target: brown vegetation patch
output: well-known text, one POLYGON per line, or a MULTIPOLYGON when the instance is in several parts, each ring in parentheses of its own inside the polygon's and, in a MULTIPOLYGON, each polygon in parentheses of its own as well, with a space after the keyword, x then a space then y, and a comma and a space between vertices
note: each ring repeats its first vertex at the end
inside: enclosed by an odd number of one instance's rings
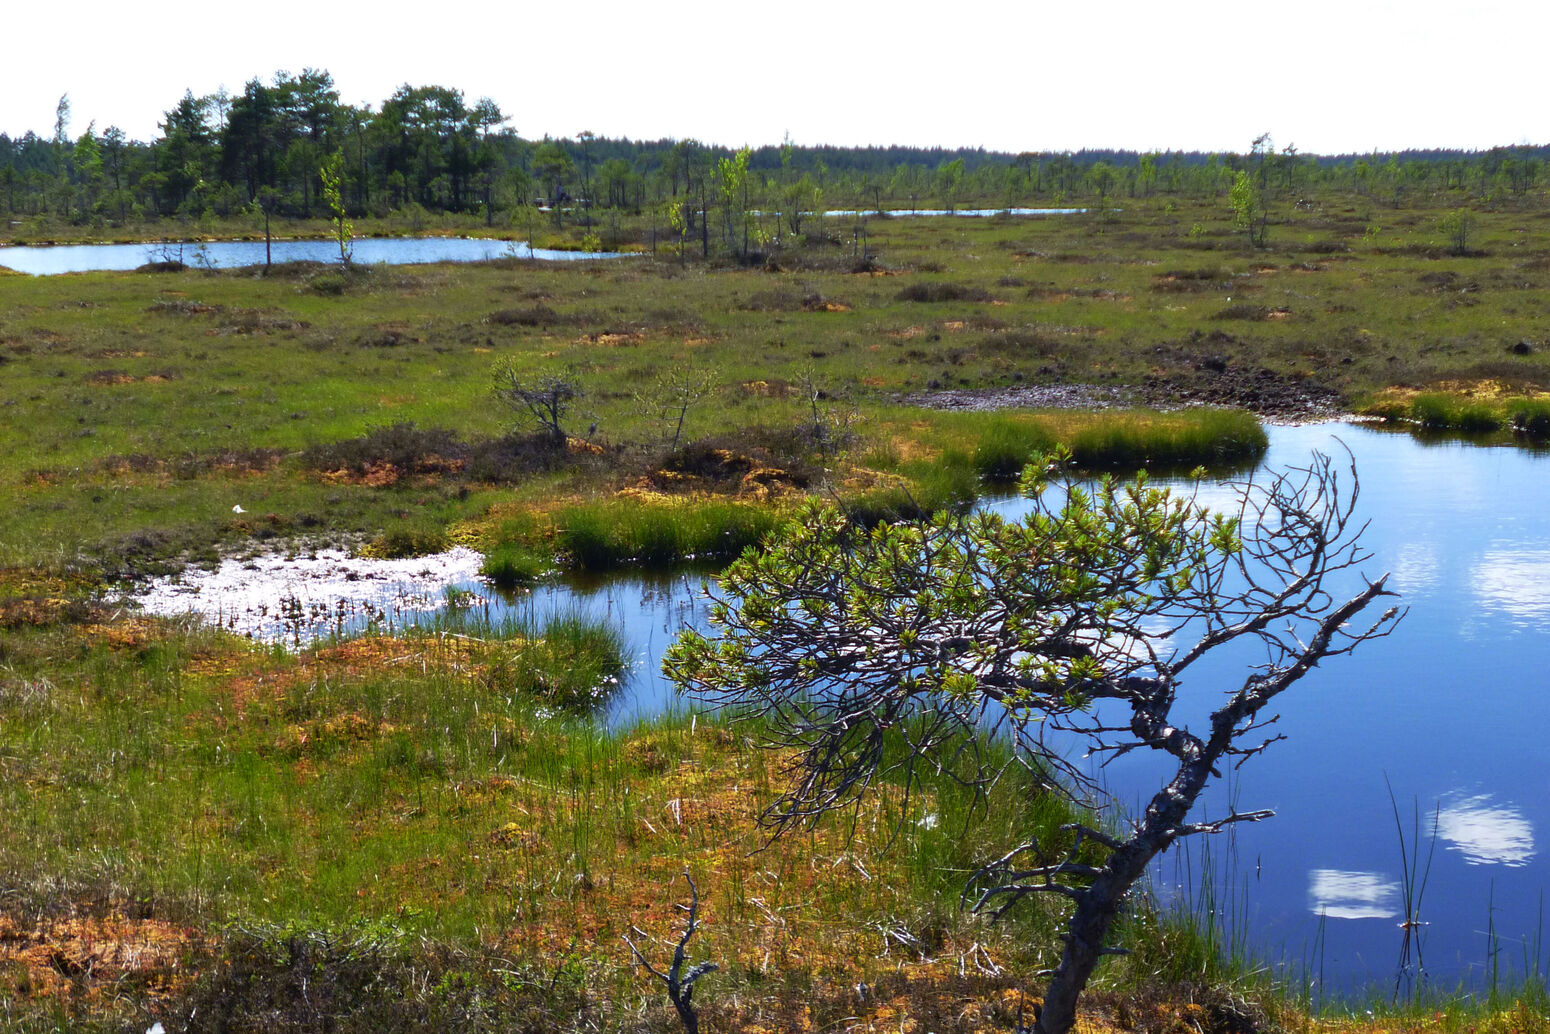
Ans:
POLYGON ((637 346, 643 343, 646 339, 644 334, 639 332, 603 332, 585 335, 577 343, 590 344, 606 347, 616 347, 637 346))
POLYGON ((233 648, 193 659, 185 670, 190 674, 215 681, 239 713, 256 702, 281 699, 298 686, 305 686, 326 678, 356 678, 393 670, 455 672, 473 678, 486 668, 486 659, 472 641, 455 637, 412 639, 367 635, 276 662, 271 655, 252 650, 250 644, 234 641, 233 648))
POLYGON ((926 282, 907 285, 897 293, 896 298, 901 301, 932 303, 955 301, 988 302, 993 300, 992 295, 982 287, 948 282, 926 282))
POLYGON ((1226 290, 1234 287, 1235 279, 1231 272, 1218 267, 1203 267, 1192 269, 1175 269, 1154 276, 1151 288, 1155 293, 1199 293, 1226 290))
POLYGON ((216 330, 219 335, 269 334, 277 332, 307 329, 310 324, 277 310, 236 308, 223 311, 223 318, 216 330))
POLYGON ((550 327, 571 324, 579 322, 575 317, 561 314, 546 305, 539 303, 526 308, 497 310, 486 317, 486 322, 503 326, 538 327, 550 327))
POLYGON ((19 595, 0 599, 0 628, 45 627, 63 623, 78 624, 92 619, 99 612, 95 606, 84 600, 55 595, 41 595, 19 595))
POLYGON ((792 387, 788 381, 778 378, 743 381, 737 386, 743 395, 750 397, 785 398, 792 394, 792 387))
POLYGON ((181 297, 159 299, 147 307, 146 311, 152 313, 182 316, 206 315, 220 311, 220 306, 191 301, 181 297))
POLYGON ((177 993, 193 977, 185 962, 200 939, 191 929, 154 918, 131 918, 116 912, 100 917, 69 915, 63 917, 37 918, 0 915, 0 999, 9 991, 23 998, 71 998, 75 1004, 103 1004, 137 984, 151 1001, 162 1001, 177 993))
POLYGON ((376 324, 357 335, 357 343, 363 347, 390 348, 412 343, 419 343, 424 339, 413 334, 407 324, 394 322, 376 324))
POLYGON ((738 495, 761 501, 800 494, 804 491, 797 479, 788 471, 775 467, 760 467, 749 471, 740 479, 738 495))
POLYGON ((396 484, 402 475, 400 469, 394 464, 380 461, 368 464, 364 469, 358 470, 344 468, 321 472, 320 476, 323 481, 330 484, 352 484, 373 487, 386 487, 396 484))
POLYGON ((1267 321, 1290 319, 1292 314, 1290 309, 1285 307, 1271 307, 1248 304, 1235 304, 1224 308, 1210 318, 1218 320, 1267 321))
POLYGON ((99 642, 114 650, 132 652, 142 652, 165 637, 165 623, 163 619, 142 617, 131 617, 107 623, 94 623, 85 625, 81 630, 82 634, 89 639, 99 642))

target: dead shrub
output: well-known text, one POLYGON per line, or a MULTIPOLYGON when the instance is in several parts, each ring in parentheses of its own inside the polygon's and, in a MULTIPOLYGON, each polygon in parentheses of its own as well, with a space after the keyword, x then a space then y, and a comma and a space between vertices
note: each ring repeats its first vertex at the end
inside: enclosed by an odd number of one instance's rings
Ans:
POLYGON ((988 291, 980 287, 949 282, 925 282, 906 285, 896 295, 897 300, 913 302, 934 303, 957 301, 984 302, 992 301, 993 297, 988 291))

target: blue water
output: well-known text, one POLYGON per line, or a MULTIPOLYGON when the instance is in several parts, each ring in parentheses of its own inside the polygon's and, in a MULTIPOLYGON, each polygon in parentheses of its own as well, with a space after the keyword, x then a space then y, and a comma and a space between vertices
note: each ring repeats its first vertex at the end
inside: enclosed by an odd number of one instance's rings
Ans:
MULTIPOLYGON (((193 267, 209 266, 223 268, 262 265, 265 261, 264 241, 217 241, 179 244, 115 244, 31 246, 0 246, 0 265, 31 276, 107 270, 127 271, 155 261, 177 260, 193 267)), ((509 257, 550 261, 572 261, 620 258, 626 253, 567 251, 531 248, 528 243, 472 238, 362 238, 353 242, 353 260, 363 264, 400 264, 480 261, 509 257)), ((338 244, 331 240, 289 240, 272 242, 273 262, 301 261, 338 262, 338 244)))
MULTIPOLYGON (((1196 839, 1162 864, 1155 891, 1162 899, 1201 899, 1201 853, 1212 855, 1216 895, 1232 905, 1226 922, 1244 929, 1249 948, 1319 977, 1327 994, 1394 985, 1402 937, 1404 868, 1388 786, 1392 786, 1407 843, 1419 837, 1421 870, 1435 835, 1429 878, 1419 904, 1423 972, 1411 965, 1404 982, 1482 987, 1491 948, 1485 930, 1493 922, 1504 969, 1523 968, 1524 942, 1537 934, 1540 893, 1550 879, 1550 859, 1540 842, 1550 822, 1550 487, 1550 456, 1513 448, 1439 444, 1348 425, 1271 428, 1270 468, 1297 463, 1338 436, 1352 448, 1362 480, 1359 513, 1372 522, 1364 540, 1375 555, 1364 571, 1373 575, 1388 571, 1409 612, 1392 636, 1327 662, 1279 699, 1278 731, 1287 737, 1213 789, 1204 813, 1220 817, 1232 798, 1239 810, 1273 807, 1276 817, 1224 836, 1196 839)), ((657 671, 661 653, 679 627, 705 617, 693 577, 622 579, 575 591, 553 586, 520 606, 537 609, 582 607, 617 618, 636 650, 635 675, 607 717, 615 724, 674 705, 676 696, 657 671)), ((1103 775, 1115 798, 1133 809, 1158 788, 1161 770, 1138 753, 1110 766, 1103 775)), ((1181 718, 1199 723, 1244 671, 1198 672, 1181 718)))
MULTIPOLYGON (((1280 720, 1269 732, 1286 736, 1207 792, 1196 818, 1271 807, 1276 817, 1217 837, 1197 837, 1166 855, 1153 887, 1164 902, 1202 902, 1205 854, 1224 919, 1259 956, 1318 977, 1326 995, 1428 980, 1440 989, 1484 985, 1493 944, 1484 931, 1494 926, 1499 961, 1508 969, 1523 969, 1525 947, 1538 934, 1540 894, 1550 880, 1550 856, 1540 843, 1550 822, 1550 556, 1550 454, 1507 447, 1436 444, 1348 424, 1271 428, 1266 467, 1303 464, 1312 450, 1336 451, 1336 435, 1351 448, 1360 476, 1359 517, 1370 522, 1363 541, 1374 555, 1361 571, 1372 577, 1386 572, 1409 612, 1391 636, 1327 661, 1275 701, 1280 720), (1421 963, 1397 972, 1405 910, 1401 837, 1418 846, 1417 878, 1433 853, 1424 893, 1419 895, 1421 963)), ((488 616, 533 619, 578 611, 617 622, 632 651, 631 675, 600 718, 615 727, 684 704, 660 673, 660 658, 681 628, 705 625, 702 576, 678 574, 548 584, 510 601, 491 600, 488 616)), ((1172 720, 1197 729, 1261 657, 1240 653, 1191 673, 1172 720)), ((1133 815, 1164 781, 1165 767, 1138 750, 1100 773, 1114 801, 1133 815)), ((1023 500, 1005 499, 985 503, 1013 517, 1027 509, 1023 500)), ((1202 501, 1233 499, 1229 489, 1207 485, 1202 501)), ((464 586, 487 597, 487 586, 464 586)))
MULTIPOLYGON (((1550 457, 1518 449, 1420 443, 1408 436, 1326 426, 1273 429, 1266 466, 1293 464, 1338 433, 1354 452, 1361 477, 1360 513, 1371 521, 1365 540, 1376 556, 1364 569, 1371 575, 1388 571, 1409 612, 1392 637, 1366 644, 1350 656, 1331 659, 1281 699, 1279 731, 1288 738, 1240 769, 1233 791, 1239 809, 1273 807, 1275 819, 1236 830, 1236 893, 1250 939, 1266 953, 1304 959, 1336 992, 1361 983, 1393 983, 1400 945, 1405 862, 1387 785, 1392 786, 1407 841, 1420 840, 1418 868, 1424 870, 1435 827, 1435 851, 1420 910, 1424 971, 1443 988, 1465 980, 1479 987, 1489 957, 1488 922, 1503 937, 1502 964, 1522 969, 1525 938, 1537 934, 1540 893, 1550 875, 1550 862, 1538 840, 1550 826, 1550 753, 1544 742, 1550 708, 1550 457), (1323 913, 1323 953, 1312 952, 1323 913)), ((1139 794, 1151 785, 1139 762, 1108 774, 1127 793, 1139 794)), ((1222 814, 1227 796, 1217 793, 1214 813, 1222 814)))

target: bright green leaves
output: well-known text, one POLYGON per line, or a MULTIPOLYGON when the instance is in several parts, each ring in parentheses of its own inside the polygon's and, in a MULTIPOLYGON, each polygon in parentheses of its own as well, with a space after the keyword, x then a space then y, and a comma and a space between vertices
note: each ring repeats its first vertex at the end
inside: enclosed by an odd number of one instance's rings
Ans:
POLYGON ((333 233, 340 252, 340 261, 348 266, 352 257, 353 225, 348 219, 341 188, 344 157, 342 152, 336 150, 319 166, 318 171, 323 197, 331 212, 331 220, 334 226, 333 233))
POLYGON ((1025 518, 1011 521, 990 513, 944 514, 922 521, 858 529, 834 508, 810 501, 782 533, 731 566, 720 580, 723 599, 710 610, 717 637, 684 636, 670 653, 664 667, 680 685, 710 699, 772 708, 806 708, 821 700, 855 719, 887 712, 891 723, 901 708, 956 700, 972 712, 993 698, 1028 722, 1085 705, 1097 684, 1146 671, 1153 654, 1142 646, 1156 629, 1198 612, 1238 544, 1235 521, 1214 518, 1190 499, 1141 476, 1127 483, 1108 476, 1090 484, 1076 484, 1065 474, 1070 457, 1057 453, 1029 465, 1020 484, 1033 505, 1025 518))

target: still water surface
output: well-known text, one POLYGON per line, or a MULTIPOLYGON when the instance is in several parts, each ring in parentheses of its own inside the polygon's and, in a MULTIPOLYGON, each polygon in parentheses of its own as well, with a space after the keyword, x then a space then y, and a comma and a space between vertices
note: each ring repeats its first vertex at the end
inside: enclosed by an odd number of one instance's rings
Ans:
MULTIPOLYGON (((265 261, 265 244, 261 241, 219 241, 196 244, 115 244, 0 247, 0 265, 31 276, 92 271, 129 271, 151 262, 175 259, 194 267, 207 266, 223 268, 262 265, 265 261)), ((625 253, 532 249, 528 243, 472 238, 361 238, 353 242, 353 261, 364 264, 400 264, 480 261, 508 257, 552 261, 570 261, 618 258, 625 253)), ((307 261, 336 262, 339 257, 338 244, 331 240, 289 240, 272 242, 273 262, 307 261)))
MULTIPOLYGON (((1430 874, 1420 906, 1422 962, 1434 986, 1483 983, 1492 945, 1484 931, 1494 925, 1504 968, 1522 967, 1523 939, 1536 935, 1541 891, 1550 881, 1550 858, 1542 842, 1550 823, 1550 456, 1519 449, 1435 444, 1351 425, 1270 428, 1269 467, 1295 464, 1342 439, 1354 452, 1361 479, 1360 514, 1371 521, 1365 541, 1376 557, 1363 569, 1372 576, 1388 570, 1409 611, 1394 635, 1324 664, 1279 700, 1283 741, 1249 762, 1206 802, 1207 817, 1268 806, 1278 813, 1270 821, 1237 827, 1234 837, 1198 838, 1159 869, 1158 896, 1199 898, 1201 852, 1209 839, 1218 897, 1232 905, 1229 921, 1246 931, 1250 949, 1320 973, 1331 994, 1371 984, 1392 988, 1401 941, 1404 863, 1388 788, 1392 785, 1408 843, 1419 833, 1421 867, 1435 838, 1430 874)), ((680 628, 705 620, 699 577, 681 575, 553 585, 492 609, 531 617, 579 609, 618 621, 635 653, 634 676, 610 705, 604 720, 617 725, 681 704, 659 673, 660 656, 680 628)), ((1161 769, 1133 753, 1102 774, 1117 799, 1133 810, 1156 790, 1161 769)), ((1197 723, 1244 674, 1240 667, 1195 674, 1183 716, 1197 723)), ((488 595, 466 566, 450 580, 488 595)), ((1015 514, 1021 503, 1002 500, 995 507, 1015 514)))

